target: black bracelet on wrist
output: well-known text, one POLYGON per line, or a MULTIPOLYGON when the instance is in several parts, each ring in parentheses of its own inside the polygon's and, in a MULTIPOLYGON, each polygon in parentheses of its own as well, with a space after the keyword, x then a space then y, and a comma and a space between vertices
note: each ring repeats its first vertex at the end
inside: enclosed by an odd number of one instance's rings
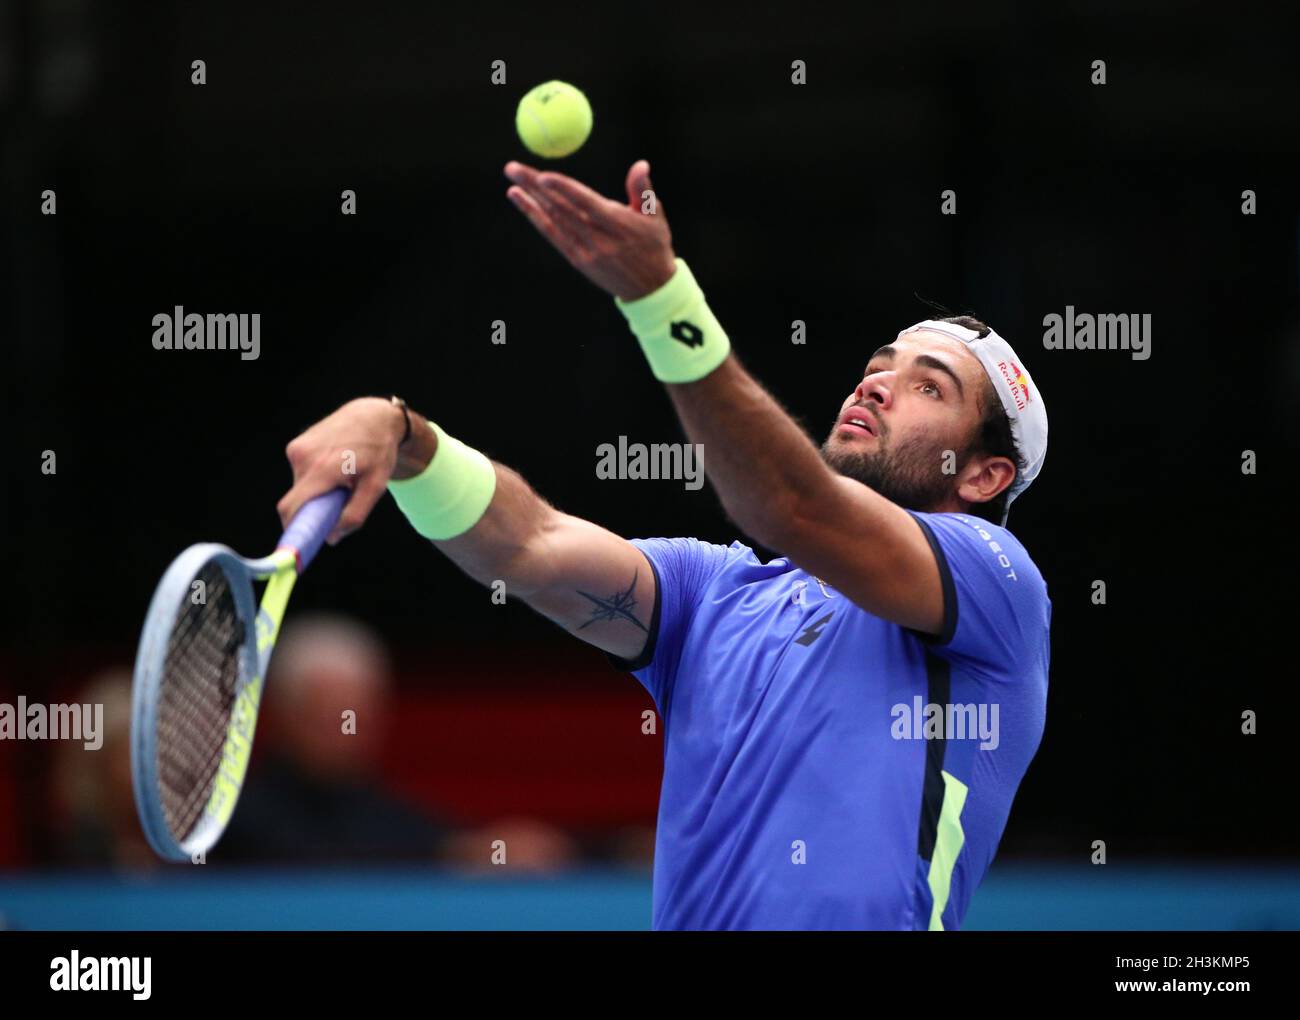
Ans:
POLYGON ((398 396, 394 395, 390 399, 391 403, 402 410, 405 422, 405 432, 398 444, 398 450, 411 437, 412 431, 411 421, 408 407, 405 401, 398 396))

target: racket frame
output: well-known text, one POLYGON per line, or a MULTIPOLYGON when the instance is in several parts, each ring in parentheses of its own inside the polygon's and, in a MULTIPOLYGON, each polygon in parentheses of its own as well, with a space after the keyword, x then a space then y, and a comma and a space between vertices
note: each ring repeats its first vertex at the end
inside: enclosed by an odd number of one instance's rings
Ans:
POLYGON ((200 543, 187 548, 169 566, 153 595, 140 640, 133 679, 131 754, 134 793, 146 838, 158 856, 179 863, 196 860, 214 846, 231 818, 246 775, 267 666, 297 574, 295 550, 283 549, 260 560, 248 560, 219 543, 200 543), (216 564, 226 577, 240 625, 246 630, 240 649, 234 707, 227 728, 222 757, 207 804, 192 831, 183 840, 177 840, 166 820, 161 801, 157 740, 161 687, 169 640, 178 614, 191 596, 193 582, 208 564, 216 564), (253 583, 265 579, 269 581, 259 608, 255 601, 253 583))
POLYGON ((171 563, 153 594, 138 648, 133 676, 131 749, 133 790, 142 827, 153 850, 166 861, 193 862, 215 845, 233 814, 247 770, 266 671, 293 585, 318 552, 338 520, 351 492, 340 486, 311 499, 298 510, 270 556, 255 560, 245 559, 221 543, 199 543, 188 548, 171 563), (157 728, 163 671, 176 616, 191 596, 193 582, 208 563, 217 563, 227 578, 239 622, 246 629, 240 647, 234 706, 227 726, 222 756, 207 803, 192 831, 179 841, 168 827, 159 794, 157 728), (255 603, 253 581, 267 580, 259 609, 255 603))

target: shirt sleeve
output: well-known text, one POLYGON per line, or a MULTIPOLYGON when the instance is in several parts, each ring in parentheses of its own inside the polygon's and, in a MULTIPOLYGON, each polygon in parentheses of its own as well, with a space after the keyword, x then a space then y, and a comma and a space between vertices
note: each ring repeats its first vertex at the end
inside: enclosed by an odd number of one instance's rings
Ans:
POLYGON ((632 673, 651 695, 662 718, 665 714, 685 638, 698 605, 708 584, 726 561, 729 548, 686 537, 674 538, 640 538, 630 540, 648 559, 655 577, 655 600, 646 643, 642 652, 636 659, 625 659, 606 652, 607 658, 615 668, 632 673))
POLYGON ((943 631, 938 635, 920 635, 937 656, 990 677, 1015 675, 1021 667, 1046 654, 1051 606, 1043 579, 1022 545, 1008 531, 971 515, 913 513, 926 535, 938 563, 944 595, 943 631))

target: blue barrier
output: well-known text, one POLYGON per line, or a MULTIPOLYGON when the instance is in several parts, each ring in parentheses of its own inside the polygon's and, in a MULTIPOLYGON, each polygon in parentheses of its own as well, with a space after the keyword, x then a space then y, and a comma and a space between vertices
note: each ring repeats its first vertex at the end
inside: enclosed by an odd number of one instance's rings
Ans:
MULTIPOLYGON (((0 928, 59 930, 413 930, 645 930, 652 912, 649 875, 614 872, 583 872, 533 879, 467 878, 429 870, 343 871, 204 871, 197 869, 142 877, 74 872, 0 875, 0 928)), ((966 920, 965 930, 1223 930, 1300 928, 1300 869, 1276 867, 1103 867, 1013 864, 994 869, 975 895, 966 920)))

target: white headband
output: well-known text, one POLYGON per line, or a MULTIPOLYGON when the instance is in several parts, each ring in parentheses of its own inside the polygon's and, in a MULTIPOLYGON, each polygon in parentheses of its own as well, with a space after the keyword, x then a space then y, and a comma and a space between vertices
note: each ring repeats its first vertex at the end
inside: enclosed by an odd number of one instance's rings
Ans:
POLYGON ((1048 432, 1047 414, 1040 392, 1010 344, 992 330, 981 338, 977 332, 957 324, 934 320, 925 320, 903 330, 897 336, 921 330, 937 332, 966 343, 970 351, 980 362, 998 394, 1011 425, 1012 435, 1024 463, 1024 471, 1019 471, 1008 491, 1007 506, 1037 477, 1045 460, 1048 432))

